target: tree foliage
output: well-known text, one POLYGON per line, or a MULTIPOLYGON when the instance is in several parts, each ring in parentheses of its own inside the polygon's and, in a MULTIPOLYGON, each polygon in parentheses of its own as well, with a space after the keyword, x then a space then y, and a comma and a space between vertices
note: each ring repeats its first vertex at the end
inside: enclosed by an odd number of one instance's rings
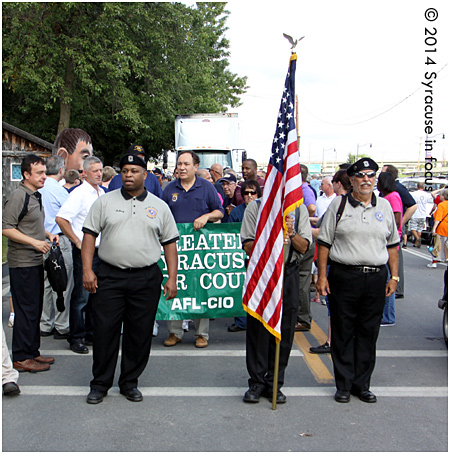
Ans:
POLYGON ((100 151, 106 163, 110 164, 125 151, 130 143, 141 142, 155 158, 162 150, 172 148, 174 139, 174 116, 179 113, 222 112, 239 105, 239 95, 245 92, 246 77, 239 77, 228 69, 229 43, 225 38, 227 12, 225 3, 198 3, 194 8, 178 3, 155 2, 115 3, 102 2, 80 3, 42 2, 14 3, 3 2, 2 6, 3 20, 3 119, 52 143, 58 131, 66 127, 81 127, 92 136, 95 150, 100 151))
MULTIPOLYGON (((357 156, 356 154, 348 153, 348 155, 347 162, 351 164, 355 163, 357 159, 356 160, 357 156)), ((370 156, 366 154, 361 153, 359 154, 358 155, 358 160, 364 157, 370 157, 370 156)))

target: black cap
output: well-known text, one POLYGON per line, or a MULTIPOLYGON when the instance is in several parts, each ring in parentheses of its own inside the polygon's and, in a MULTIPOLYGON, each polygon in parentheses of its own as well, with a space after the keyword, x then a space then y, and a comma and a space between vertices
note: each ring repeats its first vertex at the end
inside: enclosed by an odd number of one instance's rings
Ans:
POLYGON ((128 148, 127 153, 128 154, 141 154, 145 156, 146 157, 147 155, 145 150, 144 147, 138 144, 133 144, 128 148))
POLYGON ((127 153, 121 158, 119 166, 121 170, 125 165, 129 164, 132 165, 138 165, 142 167, 146 170, 147 170, 147 166, 143 159, 138 156, 136 155, 138 154, 127 153))
POLYGON ((237 182, 236 177, 236 176, 232 174, 228 174, 218 180, 218 182, 223 183, 221 182, 226 182, 230 183, 234 182, 235 183, 237 182))
POLYGON ((378 171, 379 167, 377 163, 373 160, 371 158, 365 157, 360 159, 350 166, 347 170, 348 177, 349 176, 351 176, 358 172, 362 170, 369 170, 378 171))
POLYGON ((161 169, 155 167, 152 172, 154 173, 152 174, 162 175, 162 173, 161 169))

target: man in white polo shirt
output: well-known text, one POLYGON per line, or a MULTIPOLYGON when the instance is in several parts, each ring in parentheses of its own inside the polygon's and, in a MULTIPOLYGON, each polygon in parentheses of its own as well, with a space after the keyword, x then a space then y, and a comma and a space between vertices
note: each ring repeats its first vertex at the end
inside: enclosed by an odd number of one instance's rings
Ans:
MULTIPOLYGON (((103 166, 100 159, 92 156, 85 159, 83 166, 86 177, 83 183, 71 192, 68 198, 57 214, 56 221, 64 234, 73 244, 72 254, 73 258, 74 285, 71 297, 69 319, 70 330, 69 341, 71 350, 76 353, 85 354, 89 352, 85 344, 87 334, 92 335, 86 325, 90 314, 89 294, 83 287, 83 272, 81 256, 81 247, 83 236, 82 227, 91 206, 104 192, 101 187, 103 166), (86 320, 85 320, 82 312, 86 312, 86 320)), ((100 263, 96 253, 94 261, 96 267, 100 263)), ((101 238, 97 238, 97 248, 101 238)))
POLYGON ((121 327, 123 323, 121 372, 119 379, 120 393, 133 402, 143 401, 142 393, 137 389, 138 379, 147 365, 151 347, 153 326, 161 293, 162 273, 157 263, 161 256, 162 245, 168 270, 168 279, 164 286, 163 294, 170 300, 177 295, 177 277, 178 257, 176 245, 179 235, 174 218, 167 204, 146 190, 144 184, 147 174, 145 162, 133 153, 122 156, 120 164, 123 185, 121 189, 110 192, 96 201, 92 206, 83 227, 84 237, 82 247, 83 269, 83 281, 85 289, 94 295, 93 304, 94 328, 93 379, 90 384, 91 390, 86 400, 89 404, 99 404, 113 384, 114 374, 119 351, 121 327), (92 266, 96 239, 101 232, 102 238, 99 249, 100 265, 95 275, 92 266))
POLYGON ((422 231, 424 227, 427 215, 431 215, 427 210, 427 204, 433 204, 433 197, 430 192, 426 192, 424 189, 425 186, 423 182, 419 182, 417 185, 417 191, 410 193, 417 204, 417 208, 411 217, 410 222, 410 228, 415 240, 415 247, 420 248, 421 246, 421 237, 422 231))
POLYGON ((327 210, 332 201, 336 196, 334 192, 332 182, 331 183, 332 177, 324 177, 321 183, 320 187, 323 192, 323 194, 317 198, 316 203, 316 214, 315 214, 318 218, 322 217, 327 210))

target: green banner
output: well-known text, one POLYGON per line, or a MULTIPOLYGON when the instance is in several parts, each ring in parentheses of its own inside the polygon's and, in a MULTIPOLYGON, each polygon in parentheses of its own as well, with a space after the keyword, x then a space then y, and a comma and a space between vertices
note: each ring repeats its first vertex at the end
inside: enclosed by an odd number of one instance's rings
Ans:
MULTIPOLYGON (((241 247, 240 232, 241 223, 226 223, 222 224, 208 223, 205 227, 195 232, 192 224, 177 224, 180 239, 177 245, 178 253, 177 297, 168 301, 161 293, 156 320, 180 320, 202 318, 221 318, 247 315, 242 306, 242 292, 245 276, 245 261, 246 255, 241 247)), ((163 285, 168 278, 164 255, 159 263, 164 276, 163 285)))

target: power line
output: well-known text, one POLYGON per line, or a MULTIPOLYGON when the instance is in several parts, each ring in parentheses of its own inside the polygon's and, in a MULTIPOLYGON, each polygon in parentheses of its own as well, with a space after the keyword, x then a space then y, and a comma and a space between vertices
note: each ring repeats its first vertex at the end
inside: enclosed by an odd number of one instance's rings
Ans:
MULTIPOLYGON (((388 108, 382 112, 367 119, 358 122, 352 123, 336 123, 327 121, 317 116, 310 111, 303 105, 302 108, 306 110, 312 116, 322 122, 327 124, 341 126, 351 126, 361 124, 370 121, 383 115, 392 110, 396 107, 404 102, 415 94, 419 91, 423 89, 422 84, 421 86, 398 102, 388 108)), ((440 73, 448 64, 447 62, 436 74, 440 73)))

